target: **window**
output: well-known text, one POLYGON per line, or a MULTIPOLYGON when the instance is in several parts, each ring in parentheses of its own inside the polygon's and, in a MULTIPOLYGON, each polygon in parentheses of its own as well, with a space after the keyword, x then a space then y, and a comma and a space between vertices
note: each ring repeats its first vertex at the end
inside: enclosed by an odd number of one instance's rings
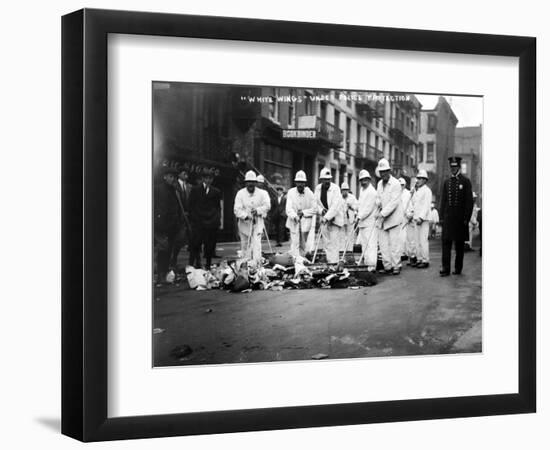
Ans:
POLYGON ((271 101, 269 105, 269 118, 279 123, 280 121, 280 111, 279 104, 277 100, 277 89, 273 89, 272 95, 271 97, 271 101))
POLYGON ((429 114, 428 117, 428 124, 427 133, 431 133, 429 134, 435 133, 436 123, 436 118, 435 114, 429 114))
POLYGON ((292 102, 292 98, 296 95, 294 90, 291 89, 289 92, 291 99, 288 104, 288 128, 292 128, 296 127, 296 110, 293 100, 292 102))
POLYGON ((434 163, 435 161, 434 156, 434 143, 432 142, 428 142, 427 145, 427 149, 426 162, 429 163, 434 163))
POLYGON ((419 163, 423 163, 424 161, 424 147, 423 143, 419 143, 418 154, 418 161, 419 163))
POLYGON ((335 109, 334 116, 334 126, 338 129, 340 129, 340 112, 336 110, 335 109))
POLYGON ((307 116, 312 115, 314 114, 313 109, 313 103, 309 97, 309 95, 306 95, 304 104, 305 108, 305 115, 307 116))
POLYGON ((346 151, 349 152, 350 152, 350 148, 351 128, 351 119, 348 117, 346 117, 346 128, 345 132, 346 134, 345 139, 346 151))

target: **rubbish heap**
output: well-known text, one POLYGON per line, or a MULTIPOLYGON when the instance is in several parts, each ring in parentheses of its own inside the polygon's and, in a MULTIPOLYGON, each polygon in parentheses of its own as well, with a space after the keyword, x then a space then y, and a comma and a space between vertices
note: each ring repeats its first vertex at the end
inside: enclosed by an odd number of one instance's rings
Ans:
POLYGON ((307 258, 300 256, 294 257, 287 253, 264 254, 259 263, 244 259, 224 260, 218 265, 213 265, 210 270, 198 269, 188 265, 186 269, 187 280, 191 289, 200 290, 221 289, 233 292, 249 292, 253 290, 264 290, 281 291, 287 289, 304 289, 321 288, 325 289, 348 288, 356 289, 362 286, 371 286, 377 283, 375 274, 367 271, 365 266, 357 266, 353 255, 344 258, 337 264, 328 264, 323 261, 323 255, 315 259, 321 261, 313 265, 307 258))

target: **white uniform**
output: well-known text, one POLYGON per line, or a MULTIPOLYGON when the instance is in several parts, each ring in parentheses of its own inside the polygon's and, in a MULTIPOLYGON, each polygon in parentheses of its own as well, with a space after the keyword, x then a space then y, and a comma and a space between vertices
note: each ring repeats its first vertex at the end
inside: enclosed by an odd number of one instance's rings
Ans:
POLYGON ((473 232, 478 225, 477 219, 477 215, 480 208, 474 203, 474 204, 471 217, 469 223, 469 239, 467 243, 471 249, 472 245, 473 232))
POLYGON ((430 226, 430 234, 434 237, 436 236, 437 232, 437 227, 439 223, 439 215, 437 210, 435 207, 431 209, 429 218, 430 226))
POLYGON ((321 224, 321 235, 328 263, 337 263, 339 260, 339 252, 340 230, 344 223, 343 211, 341 206, 342 200, 340 188, 336 184, 331 183, 327 192, 327 207, 326 212, 321 200, 322 184, 318 185, 315 190, 315 197, 317 210, 328 222, 321 224))
POLYGON ((344 224, 341 229, 340 244, 340 250, 342 251, 346 250, 346 243, 349 251, 353 245, 353 241, 352 236, 350 236, 353 231, 354 223, 357 211, 358 205, 358 201, 356 197, 349 191, 346 198, 342 197, 342 206, 344 218, 344 224))
POLYGON ((312 225, 312 218, 317 211, 315 197, 312 191, 307 186, 301 195, 295 186, 288 191, 286 201, 286 212, 287 216, 286 227, 290 232, 290 253, 294 256, 305 255, 307 238, 312 225), (298 220, 298 213, 300 210, 303 214, 302 218, 298 220))
POLYGON ((234 205, 234 213, 238 220, 238 228, 241 246, 242 257, 258 262, 261 260, 261 240, 264 227, 264 219, 267 215, 270 209, 270 199, 268 193, 264 190, 256 188, 251 195, 246 188, 242 188, 236 195, 234 205), (253 218, 251 210, 256 209, 257 215, 253 218))
POLYGON ((358 221, 359 239, 364 257, 364 261, 367 266, 368 270, 373 270, 376 268, 377 260, 378 236, 378 230, 375 218, 378 209, 377 200, 377 192, 370 182, 367 188, 362 188, 359 196, 357 217, 358 221))
POLYGON ((385 270, 397 269, 401 267, 400 241, 399 237, 403 216, 403 207, 401 201, 401 194, 402 188, 398 180, 394 177, 390 175, 388 182, 384 184, 383 180, 378 181, 377 192, 381 208, 380 215, 383 219, 380 226, 379 237, 379 245, 385 270))
POLYGON ((422 220, 422 224, 416 224, 416 236, 417 250, 416 254, 418 263, 419 262, 429 263, 429 247, 428 240, 430 223, 429 222, 432 199, 432 190, 426 185, 424 185, 417 189, 413 197, 414 206, 413 221, 415 222, 420 219, 422 220))
POLYGON ((408 189, 404 188, 401 195, 402 204, 404 213, 403 217, 403 221, 401 225, 400 237, 401 243, 401 254, 410 258, 415 257, 415 239, 416 231, 414 222, 411 220, 413 216, 414 206, 413 199, 413 195, 408 189))

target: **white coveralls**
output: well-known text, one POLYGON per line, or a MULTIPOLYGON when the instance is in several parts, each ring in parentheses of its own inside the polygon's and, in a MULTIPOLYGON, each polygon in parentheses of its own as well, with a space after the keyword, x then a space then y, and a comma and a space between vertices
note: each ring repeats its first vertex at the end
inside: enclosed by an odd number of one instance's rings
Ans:
POLYGON ((377 191, 381 209, 380 216, 382 217, 379 234, 379 245, 385 270, 397 269, 401 267, 400 239, 399 238, 401 225, 403 218, 403 207, 401 201, 401 194, 402 188, 398 180, 391 175, 388 181, 385 185, 382 179, 378 182, 377 191))
POLYGON ((348 250, 348 251, 352 250, 354 238, 351 235, 353 231, 355 218, 356 216, 358 205, 358 201, 356 197, 349 191, 346 198, 342 197, 342 204, 344 220, 344 223, 341 229, 340 244, 340 250, 343 251, 348 250), (345 248, 347 243, 347 249, 345 248))
POLYGON ((341 206, 342 200, 340 188, 336 184, 331 183, 327 192, 327 207, 326 212, 321 200, 322 183, 318 185, 315 190, 315 196, 317 211, 327 222, 324 224, 321 223, 321 235, 323 248, 325 249, 328 263, 337 263, 339 260, 339 253, 340 231, 344 223, 342 207, 341 206))
POLYGON ((312 225, 312 218, 317 211, 315 199, 313 192, 306 186, 302 195, 298 192, 296 186, 288 191, 286 201, 286 208, 287 220, 285 226, 289 229, 290 235, 290 254, 293 256, 303 256, 306 252, 306 246, 308 235, 312 225), (300 210, 303 214, 301 219, 297 218, 300 210))
POLYGON ((401 254, 406 256, 409 258, 415 257, 415 248, 416 228, 414 222, 412 221, 414 208, 414 193, 412 194, 408 189, 404 188, 401 195, 402 204, 404 213, 403 217, 403 221, 401 225, 400 237, 401 243, 401 254))
POLYGON ((358 211, 357 215, 359 234, 359 239, 364 257, 364 262, 367 266, 367 270, 375 270, 377 262, 378 236, 378 230, 375 217, 378 210, 377 195, 376 189, 369 183, 368 188, 361 188, 358 203, 358 211))
POLYGON ((473 233, 476 227, 478 226, 477 215, 480 208, 474 203, 474 204, 471 217, 468 225, 469 227, 469 239, 467 243, 471 249, 472 245, 473 233))
POLYGON ((234 205, 234 213, 238 220, 238 228, 241 245, 242 258, 250 259, 257 263, 261 262, 261 241, 264 228, 264 219, 267 215, 270 209, 270 199, 268 193, 264 190, 256 188, 252 194, 248 192, 247 188, 243 188, 236 193, 234 205), (252 215, 252 209, 256 209, 257 215, 252 215))
POLYGON ((413 196, 414 208, 413 220, 416 225, 416 253, 417 261, 428 263, 429 261, 429 245, 428 241, 430 222, 429 223, 432 199, 432 190, 426 185, 424 185, 417 189, 413 196), (418 219, 422 220, 421 224, 417 224, 418 219))

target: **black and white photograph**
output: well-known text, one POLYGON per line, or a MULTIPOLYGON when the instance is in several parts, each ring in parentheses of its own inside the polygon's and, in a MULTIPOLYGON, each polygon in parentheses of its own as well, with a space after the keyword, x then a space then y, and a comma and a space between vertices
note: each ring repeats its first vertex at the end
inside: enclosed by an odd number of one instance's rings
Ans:
POLYGON ((160 80, 152 82, 152 153, 153 205, 152 355, 153 367, 282 362, 479 353, 483 352, 482 319, 483 96, 440 93, 387 92, 330 88, 210 84, 160 80))

